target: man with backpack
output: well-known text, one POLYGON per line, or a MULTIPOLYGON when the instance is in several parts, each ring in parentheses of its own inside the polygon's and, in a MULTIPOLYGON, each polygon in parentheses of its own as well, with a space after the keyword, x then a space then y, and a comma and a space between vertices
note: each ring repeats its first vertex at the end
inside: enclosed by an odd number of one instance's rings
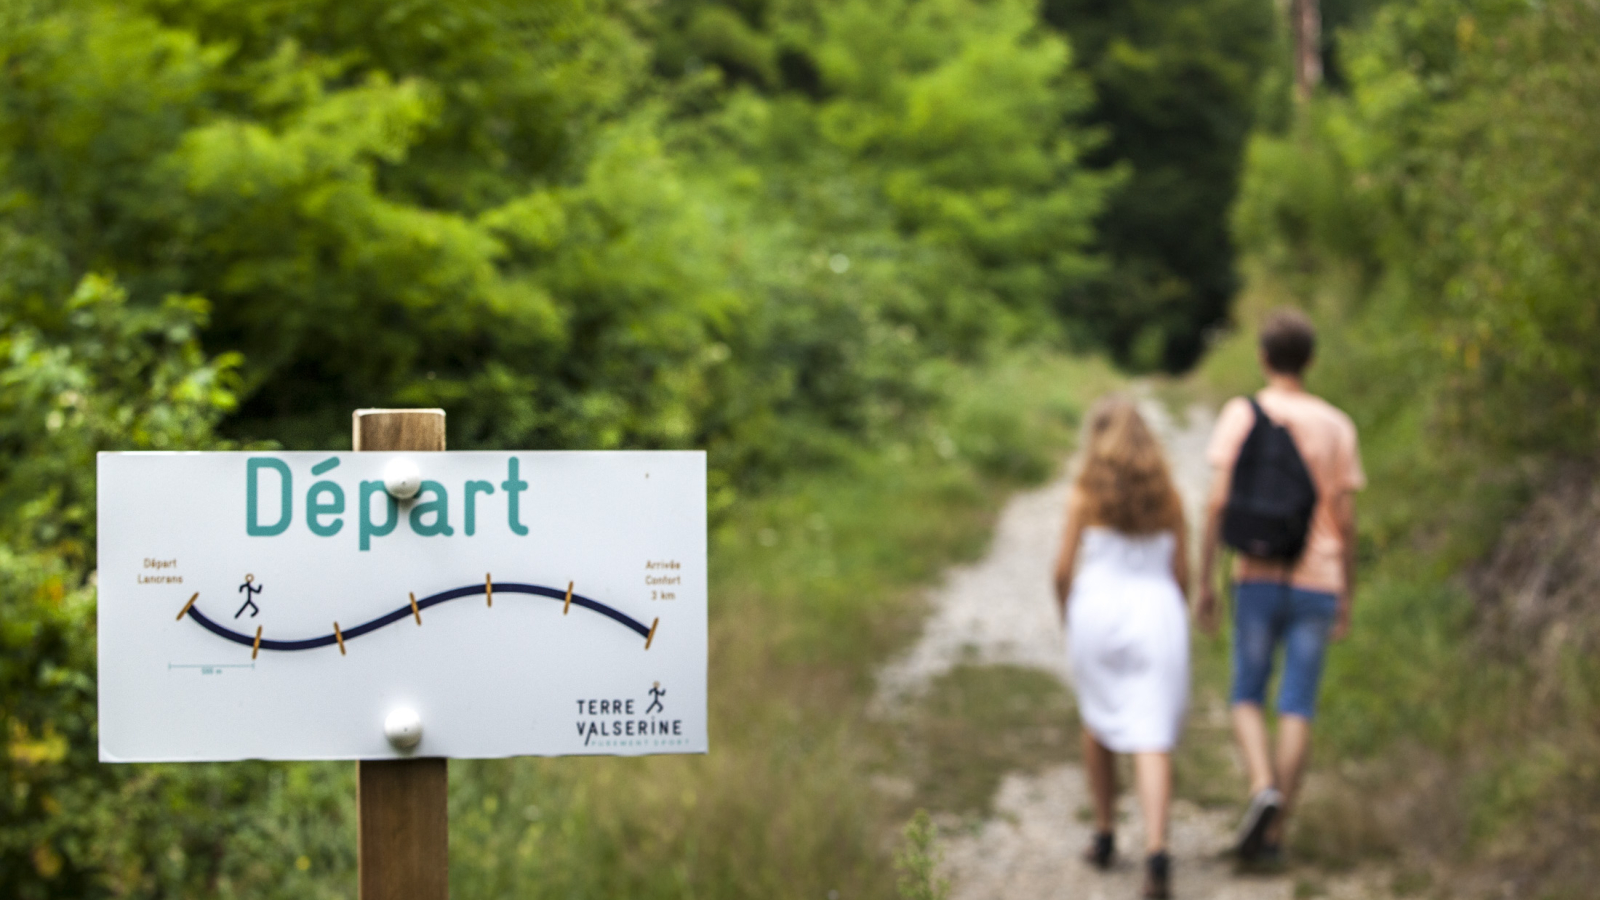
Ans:
POLYGON ((1260 359, 1268 385, 1254 397, 1230 400, 1219 414, 1207 453, 1214 472, 1201 546, 1201 588, 1197 611, 1201 627, 1213 631, 1218 620, 1214 570, 1219 541, 1235 549, 1232 721, 1250 780, 1251 801, 1239 830, 1236 853, 1245 864, 1277 863, 1281 856, 1281 841, 1309 753, 1312 723, 1327 643, 1342 639, 1348 631, 1355 566, 1355 493, 1365 485, 1353 422, 1343 412, 1305 390, 1301 376, 1313 357, 1316 334, 1310 320, 1295 310, 1282 310, 1271 315, 1260 332, 1260 359), (1263 707, 1275 652, 1282 645, 1284 669, 1279 690, 1277 752, 1272 754, 1263 707))

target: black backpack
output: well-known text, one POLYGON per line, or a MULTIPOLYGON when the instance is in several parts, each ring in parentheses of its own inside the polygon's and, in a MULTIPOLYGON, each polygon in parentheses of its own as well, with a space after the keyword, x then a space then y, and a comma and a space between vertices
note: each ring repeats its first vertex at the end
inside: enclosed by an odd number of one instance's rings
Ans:
POLYGON ((1241 446, 1233 471, 1228 500, 1222 516, 1222 540, 1229 546, 1250 557, 1291 562, 1298 560, 1304 549, 1318 496, 1315 484, 1288 430, 1270 419, 1254 398, 1248 398, 1255 415, 1254 425, 1241 446))

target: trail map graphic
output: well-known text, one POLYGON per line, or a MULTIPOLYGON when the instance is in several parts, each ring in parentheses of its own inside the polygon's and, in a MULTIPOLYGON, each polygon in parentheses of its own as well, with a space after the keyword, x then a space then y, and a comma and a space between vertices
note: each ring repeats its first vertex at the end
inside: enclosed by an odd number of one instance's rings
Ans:
MULTIPOLYGON (((568 602, 569 592, 562 589, 512 582, 487 584, 482 582, 436 593, 361 624, 341 631, 343 640, 347 642, 414 615, 420 619, 420 611, 460 598, 487 594, 491 588, 494 593, 521 594, 545 597, 564 603, 568 602)), ((606 616, 633 631, 646 640, 646 650, 653 641, 657 622, 647 625, 615 608, 575 593, 570 593, 570 604, 606 616)), ((205 615, 192 601, 185 608, 185 615, 207 630, 227 640, 249 647, 257 646, 257 636, 230 629, 205 615)), ((326 634, 308 638, 288 640, 259 638, 259 649, 271 651, 303 651, 336 645, 340 636, 331 631, 326 634)), ((241 589, 248 589, 251 583, 248 579, 241 589)), ((246 600, 246 606, 254 606, 252 601, 246 600)), ((251 594, 259 592, 261 588, 255 587, 251 594)), ((658 696, 657 690, 652 690, 652 696, 658 696)))

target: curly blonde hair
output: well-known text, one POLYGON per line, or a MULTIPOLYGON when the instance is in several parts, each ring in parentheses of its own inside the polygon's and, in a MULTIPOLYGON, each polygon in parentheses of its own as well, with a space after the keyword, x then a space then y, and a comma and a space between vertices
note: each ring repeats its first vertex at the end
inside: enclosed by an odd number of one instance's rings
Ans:
POLYGON ((1090 414, 1081 467, 1075 481, 1086 524, 1108 526, 1123 533, 1139 535, 1184 528, 1184 512, 1161 447, 1134 404, 1124 397, 1114 396, 1098 402, 1090 414))

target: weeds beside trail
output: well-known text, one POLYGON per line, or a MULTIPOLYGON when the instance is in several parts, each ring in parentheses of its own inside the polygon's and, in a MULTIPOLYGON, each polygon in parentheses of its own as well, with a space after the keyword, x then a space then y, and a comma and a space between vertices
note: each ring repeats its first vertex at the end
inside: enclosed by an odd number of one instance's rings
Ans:
POLYGON ((946 900, 950 890, 949 881, 938 875, 942 856, 938 843, 937 830, 928 812, 919 809, 903 831, 905 846, 896 857, 896 867, 900 874, 898 885, 902 900, 946 900))

